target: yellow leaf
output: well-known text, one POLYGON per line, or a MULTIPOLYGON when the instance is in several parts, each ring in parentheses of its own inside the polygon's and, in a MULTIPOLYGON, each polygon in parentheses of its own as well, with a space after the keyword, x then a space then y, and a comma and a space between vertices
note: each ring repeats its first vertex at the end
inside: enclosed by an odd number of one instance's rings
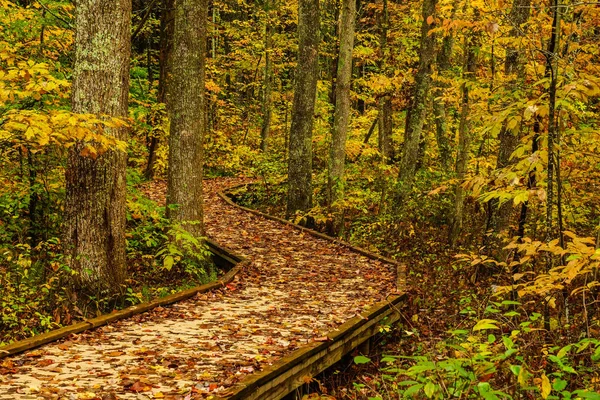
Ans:
POLYGON ((498 329, 500 328, 496 325, 498 321, 491 319, 483 319, 479 321, 478 321, 476 325, 473 327, 473 331, 476 331, 490 329, 498 329))
POLYGON ((541 378, 541 394, 543 399, 547 398, 551 392, 551 386, 550 382, 548 378, 544 373, 541 378))

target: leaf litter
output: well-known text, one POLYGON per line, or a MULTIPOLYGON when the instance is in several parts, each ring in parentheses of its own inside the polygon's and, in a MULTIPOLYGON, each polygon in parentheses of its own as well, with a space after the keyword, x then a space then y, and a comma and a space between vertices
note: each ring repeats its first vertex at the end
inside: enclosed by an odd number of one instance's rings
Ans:
MULTIPOLYGON (((58 341, 21 355, 0 360, 0 399, 163 399, 208 399, 310 342, 323 341, 327 334, 396 290, 394 268, 381 261, 370 259, 347 248, 231 206, 218 197, 217 191, 246 181, 234 178, 219 178, 205 181, 205 227, 209 237, 250 260, 249 264, 237 275, 233 282, 224 287, 166 307, 159 307, 151 311, 58 341)), ((148 197, 164 204, 165 182, 157 181, 145 187, 148 197)))

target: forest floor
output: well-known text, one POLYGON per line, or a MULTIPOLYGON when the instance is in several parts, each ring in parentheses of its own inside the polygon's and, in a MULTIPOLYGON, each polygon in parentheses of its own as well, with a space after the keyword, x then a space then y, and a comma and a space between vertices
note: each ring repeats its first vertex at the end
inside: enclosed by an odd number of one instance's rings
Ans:
MULTIPOLYGON (((205 181, 205 226, 209 237, 250 260, 249 264, 223 289, 199 295, 192 299, 130 318, 102 328, 76 335, 18 356, 0 360, 0 399, 78 398, 88 399, 137 398, 141 392, 148 398, 184 399, 203 399, 215 394, 222 394, 241 379, 310 342, 322 340, 324 335, 395 291, 395 268, 380 261, 372 260, 341 246, 227 205, 216 192, 244 181, 239 179, 216 179, 205 181)), ((156 182, 145 191, 160 202, 164 200, 164 183, 156 182)))

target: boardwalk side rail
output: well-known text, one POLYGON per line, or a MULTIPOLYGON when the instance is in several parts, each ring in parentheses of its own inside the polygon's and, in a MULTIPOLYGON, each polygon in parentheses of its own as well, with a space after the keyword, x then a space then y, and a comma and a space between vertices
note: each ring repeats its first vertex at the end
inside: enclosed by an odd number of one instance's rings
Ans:
POLYGON ((405 294, 390 296, 388 299, 377 304, 359 316, 348 321, 337 329, 326 336, 327 340, 322 342, 317 342, 301 348, 260 372, 251 375, 223 393, 219 399, 236 400, 279 400, 307 382, 307 378, 311 378, 338 362, 348 353, 373 336, 379 333, 383 324, 387 325, 392 324, 399 320, 401 315, 398 306, 405 298, 405 294))

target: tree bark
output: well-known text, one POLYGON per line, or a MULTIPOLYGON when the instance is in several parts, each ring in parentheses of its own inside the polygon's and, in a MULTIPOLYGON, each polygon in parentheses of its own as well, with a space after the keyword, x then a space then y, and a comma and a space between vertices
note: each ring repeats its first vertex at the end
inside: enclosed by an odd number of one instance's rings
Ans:
POLYGON ((167 193, 168 215, 172 222, 181 224, 192 236, 199 237, 203 236, 203 202, 202 189, 203 167, 203 141, 206 127, 205 108, 205 94, 204 81, 205 77, 206 31, 208 9, 206 0, 176 0, 174 13, 173 72, 169 112, 171 116, 169 147, 168 189, 167 193))
MULTIPOLYGON (((556 108, 558 68, 557 63, 558 55, 557 53, 559 45, 561 16, 560 4, 560 0, 554 0, 551 2, 553 10, 553 18, 552 31, 548 51, 546 54, 546 75, 550 77, 550 85, 548 90, 549 98, 548 111, 549 109, 548 118, 547 178, 546 217, 546 242, 549 243, 553 240, 556 234, 553 220, 553 206, 555 198, 554 185, 554 177, 556 170, 556 155, 557 127, 556 108)), ((553 255, 549 252, 547 255, 547 263, 546 268, 548 272, 553 266, 553 255)))
POLYGON ((398 180, 400 185, 401 195, 409 189, 414 179, 418 158, 419 146, 425 114, 425 107, 431 79, 432 65, 434 58, 434 49, 435 39, 434 35, 430 35, 430 31, 434 24, 427 20, 434 16, 437 0, 423 0, 422 15, 423 20, 421 30, 419 66, 415 79, 415 84, 411 106, 407 114, 404 144, 398 180))
MULTIPOLYGON (((157 102, 161 103, 168 104, 168 85, 171 74, 172 62, 173 34, 173 29, 174 25, 173 20, 173 14, 174 0, 164 0, 161 12, 159 50, 159 80, 157 98, 157 102)), ((144 174, 147 180, 153 180, 155 173, 155 167, 157 156, 157 151, 160 140, 157 136, 151 136, 148 148, 148 160, 144 174)))
MULTIPOLYGON (((70 268, 78 272, 74 280, 81 289, 94 294, 120 291, 126 274, 125 234, 126 198, 126 153, 116 149, 110 150, 96 158, 82 156, 81 152, 85 144, 80 143, 69 149, 65 176, 66 188, 64 236, 65 252, 70 268)), ((131 31, 131 1, 117 0, 109 4, 101 0, 79 0, 75 12, 76 27, 75 32, 75 58, 72 91, 72 110, 77 113, 88 113, 107 116, 127 118, 128 110, 130 45, 131 31)), ((127 140, 128 128, 106 128, 105 133, 119 140, 127 140)))
MULTIPOLYGON (((451 67, 451 60, 454 44, 454 36, 449 32, 442 40, 442 46, 437 55, 436 59, 439 79, 435 83, 435 87, 433 95, 433 111, 436 125, 435 129, 436 139, 441 165, 444 170, 448 170, 452 157, 448 134, 446 115, 446 106, 442 97, 447 86, 443 79, 447 74, 451 67)), ((454 19, 458 5, 458 1, 456 0, 453 3, 452 13, 450 18, 454 19)))
MULTIPOLYGON (((378 105, 379 109, 378 122, 378 148, 384 161, 390 163, 393 156, 393 149, 391 137, 393 129, 392 108, 391 96, 387 94, 379 98, 378 105)), ((382 10, 382 14, 380 18, 380 46, 381 56, 379 68, 381 74, 385 74, 388 60, 388 39, 389 19, 388 4, 387 0, 383 0, 382 10)))
POLYGON ((394 155, 394 151, 391 138, 393 130, 392 105, 391 96, 388 95, 381 98, 379 102, 378 127, 378 149, 383 157, 384 162, 391 163, 394 155))
POLYGON ((299 0, 299 19, 298 24, 299 46, 298 63, 296 73, 296 84, 292 109, 292 117, 289 142, 288 180, 289 181, 286 215, 291 216, 297 211, 308 211, 312 206, 312 135, 318 73, 319 19, 319 0, 299 0))
POLYGON ((263 103, 262 108, 263 118, 261 130, 261 138, 260 147, 262 152, 266 152, 267 148, 268 140, 270 133, 270 129, 272 110, 272 79, 273 79, 271 54, 272 44, 272 35, 273 27, 271 23, 270 15, 271 5, 270 0, 265 0, 264 9, 266 13, 265 28, 265 36, 264 40, 265 50, 265 62, 263 88, 263 103))
POLYGON ((475 36, 467 39, 465 70, 463 77, 466 81, 463 85, 462 92, 462 101, 459 128, 459 147, 456 161, 455 170, 458 183, 455 190, 454 211, 449 234, 449 244, 454 247, 455 246, 462 231, 463 221, 465 192, 462 183, 466 176, 470 153, 470 148, 472 137, 471 130, 472 128, 470 120, 471 100, 469 93, 469 85, 467 81, 474 82, 477 62, 475 53, 479 45, 475 36))
POLYGON ((350 100, 350 90, 352 70, 352 54, 354 43, 354 33, 356 9, 356 0, 344 0, 341 11, 340 42, 336 82, 335 107, 331 147, 330 146, 328 187, 329 201, 330 206, 344 196, 344 173, 348 124, 351 105, 350 100))
MULTIPOLYGON (((500 234, 508 232, 514 211, 512 202, 508 201, 498 206, 498 201, 491 201, 490 206, 490 225, 494 234, 494 240, 492 246, 498 253, 498 259, 502 261, 506 256, 506 252, 502 251, 503 246, 500 239, 500 234)), ((509 166, 513 163, 510 157, 516 149, 520 140, 520 130, 516 132, 510 131, 504 122, 498 135, 499 144, 496 169, 500 170, 509 166)), ((511 11, 508 17, 512 26, 510 36, 515 39, 524 36, 525 32, 521 26, 528 21, 530 10, 531 0, 514 0, 511 11)), ((517 90, 518 81, 524 79, 523 63, 520 57, 520 51, 514 47, 511 46, 506 49, 506 55, 504 71, 507 76, 515 74, 516 76, 511 79, 508 86, 508 90, 511 94, 517 90)))

